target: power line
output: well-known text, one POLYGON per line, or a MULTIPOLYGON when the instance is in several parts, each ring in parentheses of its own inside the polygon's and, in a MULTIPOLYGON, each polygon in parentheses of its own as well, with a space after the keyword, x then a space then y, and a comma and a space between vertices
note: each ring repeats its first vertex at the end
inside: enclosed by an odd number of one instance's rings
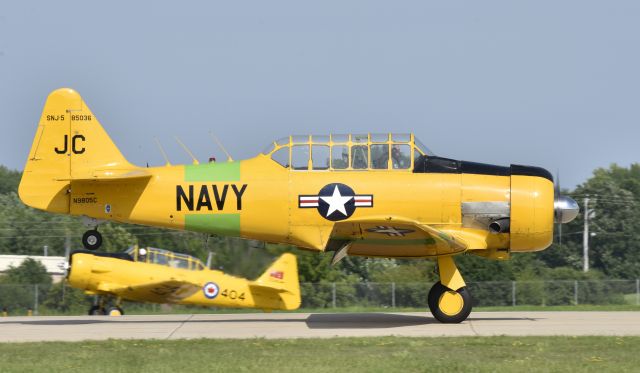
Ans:
POLYGON ((583 193, 579 194, 569 193, 570 196, 580 197, 584 197, 589 196, 590 198, 597 199, 605 199, 609 198, 614 199, 612 198, 621 199, 626 199, 637 200, 636 196, 632 195, 624 195, 606 194, 596 195, 583 193))
POLYGON ((583 198, 587 197, 592 198, 595 200, 616 200, 629 201, 638 202, 639 200, 634 196, 620 196, 608 194, 606 195, 602 195, 580 194, 568 194, 569 196, 577 198, 583 198))

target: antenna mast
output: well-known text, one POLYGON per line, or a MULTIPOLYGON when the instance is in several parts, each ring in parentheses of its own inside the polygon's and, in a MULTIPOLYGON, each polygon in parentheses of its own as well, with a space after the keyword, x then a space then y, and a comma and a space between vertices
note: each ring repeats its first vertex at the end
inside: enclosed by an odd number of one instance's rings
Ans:
POLYGON ((233 158, 231 156, 227 151, 222 144, 214 134, 210 131, 209 134, 210 136, 213 140, 220 148, 225 154, 227 157, 227 162, 233 162, 233 158))
POLYGON ((185 144, 176 136, 174 136, 175 139, 179 144, 192 159, 194 165, 198 165, 199 163, 199 162, 195 157, 193 154, 185 144))
POLYGON ((159 141, 155 136, 154 139, 162 155, 165 160, 165 166, 171 166, 170 162, 167 155, 159 141))

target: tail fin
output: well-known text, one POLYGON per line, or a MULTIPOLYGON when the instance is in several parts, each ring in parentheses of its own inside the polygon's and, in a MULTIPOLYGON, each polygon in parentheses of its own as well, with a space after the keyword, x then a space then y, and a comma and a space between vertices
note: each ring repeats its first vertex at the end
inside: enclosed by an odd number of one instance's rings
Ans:
POLYGON ((29 206, 53 212, 69 213, 69 185, 71 180, 82 180, 135 172, 137 168, 129 163, 123 156, 109 137, 78 93, 71 89, 64 88, 53 91, 47 98, 19 187, 19 194, 22 201, 29 206))
POLYGON ((264 309, 278 309, 293 310, 298 308, 301 302, 297 263, 296 255, 285 253, 278 258, 258 279, 250 283, 251 288, 261 295, 261 299, 274 300, 277 302, 268 302, 272 306, 265 306, 264 309), (276 297, 280 299, 273 299, 276 297))

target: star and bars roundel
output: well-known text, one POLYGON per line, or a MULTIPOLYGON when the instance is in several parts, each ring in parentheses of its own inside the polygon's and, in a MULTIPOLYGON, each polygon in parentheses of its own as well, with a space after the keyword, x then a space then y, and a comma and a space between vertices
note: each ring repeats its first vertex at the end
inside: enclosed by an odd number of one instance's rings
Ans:
POLYGON ((357 207, 373 207, 373 195, 369 194, 356 194, 352 188, 347 185, 339 183, 332 183, 323 187, 317 195, 299 195, 299 208, 316 208, 320 215, 326 219, 333 221, 338 221, 346 219, 353 215, 357 207))

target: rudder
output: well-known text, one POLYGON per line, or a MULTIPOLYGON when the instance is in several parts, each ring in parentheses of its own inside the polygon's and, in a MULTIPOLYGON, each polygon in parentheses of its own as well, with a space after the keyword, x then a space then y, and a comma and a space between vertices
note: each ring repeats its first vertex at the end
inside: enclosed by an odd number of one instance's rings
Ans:
POLYGON ((255 282, 255 283, 265 287, 270 287, 279 291, 280 298, 284 304, 284 309, 289 310, 297 309, 301 302, 297 263, 296 256, 290 253, 285 253, 278 258, 255 282))

